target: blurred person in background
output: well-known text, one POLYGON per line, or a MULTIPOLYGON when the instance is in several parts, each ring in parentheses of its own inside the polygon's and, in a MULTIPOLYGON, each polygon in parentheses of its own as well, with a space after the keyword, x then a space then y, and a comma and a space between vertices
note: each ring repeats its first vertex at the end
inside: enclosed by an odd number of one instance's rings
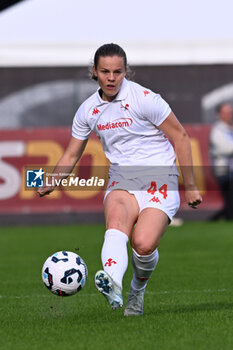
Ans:
POLYGON ((216 112, 218 119, 212 127, 210 134, 210 156, 212 164, 213 173, 216 179, 222 194, 224 202, 224 206, 222 210, 214 215, 212 218, 212 220, 224 219, 231 220, 233 219, 233 111, 232 106, 228 103, 222 103, 217 107, 216 112))
MULTIPOLYGON (((100 47, 95 54, 92 74, 92 78, 98 82, 100 88, 80 106, 73 120, 72 134, 69 145, 54 170, 55 173, 70 173, 77 162, 81 157, 92 130, 98 136, 102 144, 106 157, 110 160, 109 181, 104 200, 104 210, 106 225, 106 230, 101 255, 103 270, 97 271, 95 278, 95 284, 98 291, 105 296, 112 309, 117 309, 123 306, 122 289, 122 280, 128 265, 127 243, 129 239, 132 247, 132 263, 134 272, 128 297, 128 301, 124 312, 125 316, 137 316, 143 313, 144 294, 147 283, 158 262, 158 248, 161 238, 179 207, 180 201, 178 187, 178 172, 176 166, 176 151, 183 178, 185 190, 185 197, 188 205, 194 208, 201 203, 202 199, 194 183, 190 141, 186 132, 175 116, 167 102, 159 95, 144 87, 127 79, 128 69, 126 54, 120 46, 115 44, 107 44, 100 47), (169 140, 173 142, 175 150, 171 144, 169 140)), ((50 193, 55 187, 47 187, 38 190, 40 197, 50 193)))

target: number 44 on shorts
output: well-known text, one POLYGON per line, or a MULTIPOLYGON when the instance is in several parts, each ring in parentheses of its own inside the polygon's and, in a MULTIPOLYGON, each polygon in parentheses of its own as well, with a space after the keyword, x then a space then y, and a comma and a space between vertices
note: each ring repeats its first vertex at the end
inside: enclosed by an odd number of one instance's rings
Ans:
MULTIPOLYGON (((149 193, 153 195, 157 192, 157 185, 155 181, 152 181, 150 186, 148 190, 146 191, 149 193)), ((167 197, 167 184, 163 184, 158 190, 158 192, 162 194, 164 199, 168 198, 167 197)))

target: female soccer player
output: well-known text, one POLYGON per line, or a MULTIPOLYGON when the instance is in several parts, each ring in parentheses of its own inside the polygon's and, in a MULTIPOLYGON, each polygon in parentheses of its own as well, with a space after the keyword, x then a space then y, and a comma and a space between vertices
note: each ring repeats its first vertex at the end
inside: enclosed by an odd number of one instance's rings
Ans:
MULTIPOLYGON (((121 308, 123 304, 122 293, 122 280, 128 264, 127 243, 130 237, 132 249, 132 263, 134 272, 126 307, 124 311, 125 316, 143 314, 144 293, 147 283, 158 262, 158 248, 160 240, 166 229, 179 207, 178 178, 175 152, 178 158, 183 178, 186 202, 194 208, 201 203, 202 199, 194 183, 190 142, 187 134, 167 103, 157 94, 148 89, 126 79, 127 69, 127 58, 123 49, 115 44, 107 44, 100 47, 94 55, 93 78, 99 83, 99 89, 80 106, 73 120, 72 135, 68 146, 53 172, 58 173, 61 166, 62 173, 70 173, 82 154, 92 130, 97 134, 102 143, 105 154, 110 161, 109 183, 104 200, 104 211, 106 223, 106 232, 101 254, 103 269, 97 272, 95 276, 95 284, 99 292, 103 294, 113 309, 121 308), (173 141, 174 149, 171 144, 169 140, 173 141)), ((38 190, 40 197, 50 193, 54 188, 47 187, 38 190)))

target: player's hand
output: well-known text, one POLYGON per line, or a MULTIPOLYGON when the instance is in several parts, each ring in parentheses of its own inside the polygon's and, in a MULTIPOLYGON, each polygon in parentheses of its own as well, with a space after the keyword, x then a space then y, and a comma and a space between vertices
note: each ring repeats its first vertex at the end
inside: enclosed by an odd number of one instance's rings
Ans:
POLYGON ((38 195, 41 197, 46 196, 44 195, 49 195, 50 193, 54 191, 55 187, 56 186, 46 186, 48 187, 39 188, 37 191, 38 195))
POLYGON ((202 198, 198 190, 195 185, 191 188, 185 189, 185 195, 186 201, 191 208, 196 209, 197 209, 197 206, 202 202, 202 198))

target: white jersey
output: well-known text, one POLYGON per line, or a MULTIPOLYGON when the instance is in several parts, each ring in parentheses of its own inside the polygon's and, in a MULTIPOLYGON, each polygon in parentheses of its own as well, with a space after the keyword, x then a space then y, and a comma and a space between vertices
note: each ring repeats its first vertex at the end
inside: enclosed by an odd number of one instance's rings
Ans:
POLYGON ((229 165, 233 170, 233 128, 229 125, 220 120, 213 125, 210 134, 210 155, 214 168, 214 172, 216 176, 220 176, 225 175, 229 173, 229 165))
POLYGON ((109 160, 111 165, 111 169, 118 167, 156 167, 162 173, 178 174, 176 166, 176 159, 173 147, 162 131, 158 128, 165 120, 171 112, 171 108, 160 96, 136 83, 124 79, 120 90, 115 99, 111 102, 102 100, 98 91, 89 97, 79 108, 74 117, 72 129, 72 136, 78 139, 83 140, 88 139, 92 130, 95 133, 102 143, 105 154, 109 160))

